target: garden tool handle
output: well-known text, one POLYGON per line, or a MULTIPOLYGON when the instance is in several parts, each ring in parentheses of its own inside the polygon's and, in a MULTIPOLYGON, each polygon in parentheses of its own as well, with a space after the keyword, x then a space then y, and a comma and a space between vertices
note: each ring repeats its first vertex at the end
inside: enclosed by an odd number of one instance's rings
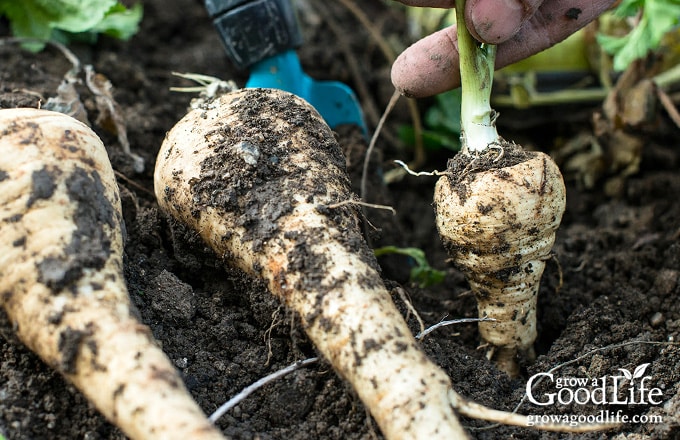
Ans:
POLYGON ((228 56, 233 63, 239 68, 244 69, 262 60, 296 48, 302 44, 302 35, 296 19, 295 12, 290 0, 205 0, 206 9, 220 35, 228 56))

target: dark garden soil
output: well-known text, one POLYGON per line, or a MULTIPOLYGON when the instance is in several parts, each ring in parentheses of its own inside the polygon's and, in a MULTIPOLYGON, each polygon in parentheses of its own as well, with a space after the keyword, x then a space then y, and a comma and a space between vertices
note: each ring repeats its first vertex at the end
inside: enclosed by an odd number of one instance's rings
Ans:
MULTIPOLYGON (((659 109, 653 130, 633 134, 643 139, 639 171, 622 180, 616 175, 601 176, 589 190, 573 174, 567 172, 568 205, 554 248, 554 259, 548 261, 539 296, 537 362, 523 366, 521 378, 510 379, 486 360, 473 323, 435 329, 422 343, 423 349, 449 373, 458 392, 472 400, 497 409, 512 411, 520 402, 519 413, 535 415, 589 415, 607 411, 631 417, 658 417, 658 422, 636 419, 607 434, 556 434, 462 419, 475 439, 627 438, 680 438, 680 347, 671 343, 680 339, 680 137, 659 109), (657 396, 636 404, 535 405, 525 400, 527 379, 535 374, 551 371, 557 378, 611 379, 646 363, 641 372, 647 388, 659 388, 657 396)), ((281 307, 260 283, 224 266, 193 234, 175 225, 156 209, 151 179, 155 157, 166 132, 182 117, 193 95, 171 92, 169 87, 192 85, 170 73, 174 71, 200 73, 244 83, 247 74, 234 70, 225 57, 217 35, 198 0, 144 0, 145 16, 140 33, 127 43, 101 39, 95 47, 71 47, 83 64, 89 64, 110 80, 125 120, 132 151, 145 159, 146 170, 137 173, 115 135, 98 125, 93 125, 106 144, 119 178, 128 237, 125 258, 128 289, 144 323, 148 324, 205 413, 210 413, 247 385, 298 360, 317 355, 295 316, 281 307)), ((379 231, 367 227, 371 246, 396 245, 422 248, 433 266, 447 272, 443 284, 422 289, 409 283, 410 260, 396 256, 380 259, 386 284, 394 293, 394 301, 407 313, 398 289, 404 289, 427 326, 447 318, 476 317, 475 302, 461 273, 450 265, 436 234, 431 203, 435 178, 410 176, 389 185, 380 185, 381 172, 393 169, 392 159, 411 159, 413 152, 397 145, 396 126, 410 121, 403 98, 387 121, 386 132, 377 142, 367 201, 394 206, 397 217, 369 209, 366 216, 379 231)), ((323 360, 263 387, 218 421, 225 434, 236 439, 381 439, 381 433, 349 386, 341 380, 323 360)), ((75 389, 17 341, 4 313, 0 322, 0 433, 9 439, 124 439, 75 389)), ((339 2, 309 1, 314 12, 302 16, 306 42, 299 52, 305 69, 314 77, 341 80, 361 92, 371 131, 375 125, 375 112, 385 107, 392 92, 388 62, 366 30, 339 2)), ((71 64, 53 47, 33 55, 10 43, 0 44, 0 107, 37 106, 53 95, 71 64)), ((590 109, 580 108, 562 121, 541 109, 501 114, 502 133, 527 146, 552 152, 582 130, 590 130, 590 109), (531 129, 515 129, 539 112, 548 116, 531 129)), ((387 39, 407 44, 403 13, 376 1, 360 3, 378 31, 387 39)), ((366 145, 361 137, 345 129, 339 135, 357 192, 366 145)), ((558 384, 545 379, 532 389, 537 400, 545 403, 558 384)), ((449 152, 430 152, 424 169, 444 169, 449 152)), ((93 122, 99 112, 92 95, 80 84, 81 97, 93 122)), ((562 398, 581 386, 581 398, 596 387, 567 384, 562 398)), ((628 380, 620 382, 619 400, 630 399, 628 380)), ((7 23, 0 23, 0 36, 9 34, 7 23)), ((409 323, 417 333, 418 323, 409 313, 409 323)), ((561 109, 552 115, 564 116, 572 110, 561 109)))

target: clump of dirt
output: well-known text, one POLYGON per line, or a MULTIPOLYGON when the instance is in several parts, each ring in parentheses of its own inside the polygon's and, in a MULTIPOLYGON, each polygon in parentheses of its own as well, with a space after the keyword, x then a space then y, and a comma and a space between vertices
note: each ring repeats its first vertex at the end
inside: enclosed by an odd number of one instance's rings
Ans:
POLYGON ((465 204, 469 191, 469 183, 475 180, 476 175, 487 170, 498 170, 499 176, 503 176, 503 168, 514 166, 527 160, 532 157, 532 153, 525 151, 522 147, 511 142, 502 140, 498 144, 482 152, 473 152, 466 154, 457 154, 447 162, 446 177, 449 183, 454 189, 461 201, 461 204, 465 204))
POLYGON ((500 169, 513 166, 527 160, 531 157, 531 153, 526 151, 516 144, 501 139, 499 143, 482 152, 472 152, 468 154, 457 154, 447 162, 447 175, 454 185, 459 182, 467 176, 473 175, 477 172, 494 169, 500 169))
MULTIPOLYGON (((55 291, 60 291, 80 279, 85 269, 97 270, 102 268, 108 260, 111 253, 111 242, 104 228, 104 224, 112 229, 117 221, 114 208, 109 200, 104 196, 105 192, 99 173, 95 170, 89 173, 81 167, 75 167, 74 171, 66 180, 66 185, 69 197, 74 202, 76 209, 74 217, 77 228, 72 235, 71 240, 65 247, 65 255, 57 257, 48 257, 37 263, 36 268, 39 272, 38 280, 55 291), (93 217, 97 222, 92 222, 93 217)), ((29 200, 36 198, 36 176, 34 172, 33 179, 33 192, 29 200)), ((38 191, 41 198, 45 195, 43 191, 38 191)), ((53 182, 49 176, 49 181, 53 186, 53 182)), ((46 183, 38 183, 39 187, 46 183)))
MULTIPOLYGON (((578 439, 619 438, 627 434, 672 439, 680 433, 680 351, 676 343, 680 334, 680 182, 680 154, 672 137, 661 131, 645 138, 639 173, 627 178, 618 198, 607 197, 599 187, 587 191, 568 179, 567 209, 539 290, 537 362, 522 366, 521 377, 513 380, 497 370, 477 347, 479 340, 475 324, 440 328, 420 342, 428 355, 448 372, 459 393, 490 407, 527 414, 565 417, 621 411, 632 419, 611 432, 579 435, 578 439), (589 405, 557 404, 537 405, 526 398, 526 383, 534 374, 552 372, 554 378, 622 378, 620 391, 629 387, 621 368, 632 374, 642 366, 647 387, 661 390, 660 403, 589 405)), ((80 59, 111 79, 116 99, 124 111, 132 150, 144 158, 147 170, 135 174, 114 133, 95 127, 108 149, 119 178, 127 232, 125 273, 130 293, 141 320, 149 325, 202 409, 208 414, 252 382, 295 361, 317 355, 304 333, 299 318, 282 307, 260 282, 224 265, 193 232, 187 231, 158 211, 152 188, 154 158, 167 131, 184 115, 191 96, 170 92, 168 87, 188 84, 170 74, 174 71, 191 71, 243 82, 247 74, 230 67, 201 2, 190 0, 146 0, 142 30, 129 44, 103 39, 93 47, 73 46, 80 59)), ((392 159, 408 159, 410 153, 380 139, 370 173, 371 182, 366 201, 393 205, 398 216, 366 210, 367 230, 374 248, 388 243, 424 249, 431 264, 448 273, 442 285, 421 289, 408 283, 411 261, 401 257, 380 259, 384 280, 415 334, 421 328, 396 291, 403 288, 427 326, 446 317, 477 317, 476 304, 461 273, 450 265, 436 233, 431 205, 434 179, 410 177, 386 187, 379 174, 393 166, 392 159)), ((323 360, 264 387, 217 421, 224 434, 236 439, 362 439, 381 435, 355 394, 323 360)), ((18 342, 4 313, 0 313, 0 433, 9 439, 124 439, 123 435, 96 412, 77 391, 18 342)), ((315 75, 347 82, 355 89, 361 88, 345 59, 349 52, 374 101, 384 107, 390 95, 389 64, 370 41, 370 36, 347 11, 336 5, 317 5, 332 9, 334 20, 352 33, 332 34, 319 16, 303 18, 307 40, 300 52, 304 68, 315 75)), ((11 44, 1 44, 0 107, 38 106, 54 94, 70 64, 54 48, 32 55, 11 44)), ((526 439, 563 438, 531 429, 501 426, 465 419, 473 438, 481 439, 511 438, 526 439)), ((402 12, 376 1, 366 5, 366 13, 386 32, 402 35, 407 26, 402 12)), ((365 139, 340 131, 354 190, 358 193, 365 139)), ((531 393, 541 403, 556 391, 556 382, 545 378, 531 393)), ((404 107, 398 107, 387 125, 388 135, 409 118, 404 107)), ((424 169, 443 169, 448 153, 432 153, 424 169)), ((80 87, 82 101, 95 122, 97 110, 95 99, 80 87)), ((532 140, 535 145, 551 146, 554 140, 547 135, 532 140)), ((573 135, 588 121, 572 122, 573 135)), ((8 24, 0 22, 0 35, 9 35, 8 24)), ((531 133, 518 131, 524 146, 531 133)))

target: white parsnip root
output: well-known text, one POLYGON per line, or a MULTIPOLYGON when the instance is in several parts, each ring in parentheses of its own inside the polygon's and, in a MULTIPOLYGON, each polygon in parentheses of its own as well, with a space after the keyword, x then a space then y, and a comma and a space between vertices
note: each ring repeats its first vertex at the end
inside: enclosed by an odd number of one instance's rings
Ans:
POLYGON ((533 344, 536 338, 536 306, 540 280, 566 205, 565 187, 559 168, 548 155, 540 152, 525 152, 520 146, 506 141, 498 135, 495 124, 497 115, 490 107, 496 46, 476 42, 465 26, 465 0, 456 0, 457 30, 462 90, 461 109, 462 151, 449 162, 447 172, 437 182, 434 199, 437 228, 454 264, 464 272, 477 299, 479 316, 493 318, 494 322, 480 322, 479 327, 482 339, 489 347, 488 357, 494 359, 498 367, 514 377, 519 374, 518 355, 532 361, 534 356, 533 344))
POLYGON ((340 375, 350 382, 388 439, 455 439, 467 437, 450 406, 451 383, 446 373, 432 363, 420 349, 382 282, 375 259, 361 236, 357 213, 351 205, 342 203, 352 198, 343 156, 333 134, 315 110, 299 98, 279 90, 247 89, 225 95, 201 109, 191 111, 168 134, 156 160, 155 189, 161 208, 197 231, 226 262, 266 281, 270 290, 299 315, 309 337, 340 375))
MULTIPOLYGON (((434 202, 438 230, 453 262, 464 272, 477 300, 479 317, 492 317, 495 321, 479 322, 481 338, 490 345, 489 355, 494 358, 499 368, 514 376, 519 374, 516 356, 523 355, 529 359, 533 358, 533 344, 536 338, 536 309, 539 286, 546 260, 550 254, 565 206, 565 189, 559 169, 548 155, 538 152, 530 152, 518 163, 503 167, 484 167, 480 170, 451 170, 453 174, 442 176, 436 184, 434 202)), ((489 158, 498 157, 496 149, 488 151, 489 158)))
POLYGON ((104 147, 99 139, 87 126, 61 113, 32 109, 0 109, 0 301, 14 327, 20 340, 79 389, 101 413, 132 439, 223 439, 222 435, 207 419, 187 391, 170 361, 156 344, 149 329, 131 315, 129 299, 123 276, 123 223, 117 184, 104 147))

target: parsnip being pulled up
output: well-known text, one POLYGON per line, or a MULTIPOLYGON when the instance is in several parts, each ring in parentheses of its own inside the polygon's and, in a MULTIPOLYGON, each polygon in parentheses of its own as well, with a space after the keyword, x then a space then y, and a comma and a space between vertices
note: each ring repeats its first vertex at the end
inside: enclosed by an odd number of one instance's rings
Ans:
MULTIPOLYGON (((451 174, 440 178, 436 185, 434 202, 438 229, 453 262, 464 271, 477 300, 479 317, 491 317, 495 321, 479 322, 479 329, 483 340, 490 344, 489 354, 501 369, 513 376, 518 375, 517 355, 525 355, 530 361, 533 357, 533 344, 536 338, 536 311, 538 291, 546 260, 550 254, 563 211, 565 190, 559 170, 548 155, 538 152, 518 152, 518 147, 506 144, 502 151, 497 148, 452 163, 449 169, 451 174), (520 163, 499 167, 492 161, 503 154, 520 163), (470 165, 476 159, 480 170, 470 165)), ((507 163, 501 159, 498 164, 507 163)))
POLYGON ((533 359, 533 344, 536 338, 536 308, 539 283, 566 205, 565 188, 559 168, 547 154, 540 152, 526 152, 520 147, 501 138, 496 131, 495 122, 496 115, 490 107, 490 98, 496 46, 478 44, 468 32, 464 22, 464 0, 456 0, 458 43, 461 64, 462 104, 461 111, 462 151, 449 162, 447 173, 437 181, 434 199, 437 227, 452 260, 465 274, 477 299, 479 317, 494 317, 495 321, 480 322, 479 327, 483 341, 490 346, 489 357, 495 360, 499 368, 514 376, 519 374, 517 357, 523 355, 533 359))
POLYGON ((297 97, 279 90, 247 89, 225 95, 202 109, 192 110, 168 133, 157 159, 155 174, 155 190, 161 208, 197 231, 224 261, 266 281, 270 290, 299 315, 309 337, 342 377, 349 381, 372 414, 388 439, 456 439, 466 437, 449 403, 451 384, 447 375, 429 360, 420 349, 382 282, 374 256, 361 235, 356 209, 351 205, 352 196, 344 158, 332 132, 313 108, 297 97))
POLYGON ((105 417, 118 426, 132 439, 147 440, 223 439, 222 435, 209 422, 187 391, 170 361, 155 343, 149 329, 138 322, 131 314, 128 294, 123 276, 123 223, 117 183, 105 149, 98 137, 87 126, 64 114, 34 109, 0 109, 0 302, 14 326, 19 339, 79 389, 105 417))

